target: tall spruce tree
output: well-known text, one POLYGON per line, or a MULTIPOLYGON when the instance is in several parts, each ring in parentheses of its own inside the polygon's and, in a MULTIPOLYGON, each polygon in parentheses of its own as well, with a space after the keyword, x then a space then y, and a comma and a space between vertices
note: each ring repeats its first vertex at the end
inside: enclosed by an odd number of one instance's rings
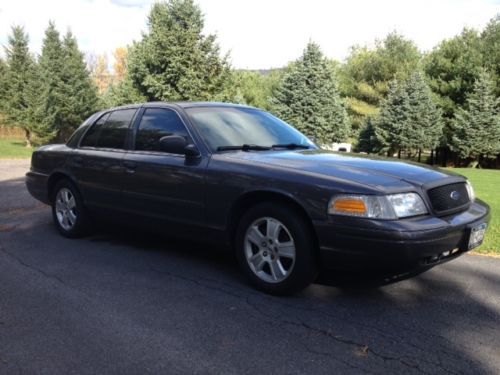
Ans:
POLYGON ((63 83, 62 73, 64 70, 64 56, 62 42, 59 34, 53 22, 50 22, 45 32, 45 36, 43 41, 41 54, 38 61, 39 65, 38 72, 43 84, 40 88, 42 97, 39 100, 41 106, 41 100, 44 99, 47 116, 46 122, 52 120, 53 134, 55 135, 63 126, 61 112, 61 108, 67 99, 62 89, 63 83))
POLYGON ((431 91, 424 77, 423 72, 415 71, 404 84, 404 88, 408 96, 408 112, 407 116, 408 126, 416 137, 416 142, 415 147, 419 152, 419 160, 422 149, 434 149, 439 143, 443 134, 443 126, 441 110, 437 107, 431 91))
POLYGON ((380 115, 376 122, 375 132, 378 140, 385 148, 390 153, 403 150, 409 152, 418 151, 419 159, 422 149, 432 149, 437 146, 442 134, 442 126, 441 113, 434 102, 431 91, 421 72, 415 71, 403 84, 395 81, 391 84, 387 100, 383 103, 380 115))
POLYGON ((403 85, 396 80, 390 83, 387 97, 382 103, 379 115, 375 122, 375 132, 376 138, 381 146, 381 151, 385 151, 391 156, 396 150, 399 154, 401 150, 414 146, 411 131, 407 126, 408 112, 408 105, 409 101, 408 94, 405 90, 403 85))
POLYGON ((6 82, 7 66, 5 62, 1 57, 0 60, 0 113, 2 112, 2 108, 4 104, 5 93, 6 89, 6 82))
POLYGON ((481 35, 483 50, 484 63, 486 68, 493 73, 492 77, 496 82, 496 95, 500 97, 500 14, 497 14, 488 24, 481 35))
POLYGON ((86 66, 83 53, 79 50, 77 42, 72 33, 69 30, 63 38, 62 46, 64 63, 61 72, 61 88, 60 92, 64 99, 60 104, 58 113, 60 117, 59 136, 60 140, 64 140, 89 116, 97 109, 98 105, 97 89, 92 80, 86 66))
POLYGON ((310 42, 299 59, 290 65, 281 82, 271 99, 271 107, 274 113, 288 122, 307 135, 315 138, 319 143, 326 144, 343 141, 347 139, 350 133, 350 126, 346 110, 338 92, 335 77, 331 65, 321 52, 320 48, 317 44, 310 42))
POLYGON ((452 125, 453 134, 451 139, 452 145, 452 149, 458 153, 461 158, 470 158, 477 161, 480 157, 493 158, 497 157, 500 153, 500 98, 496 98, 494 94, 494 84, 491 75, 483 70, 474 84, 473 91, 467 97, 465 107, 457 109, 452 125))
POLYGON ((33 57, 30 53, 28 45, 29 39, 23 28, 19 26, 13 26, 11 34, 8 39, 8 44, 5 50, 7 67, 4 79, 4 94, 3 107, 2 111, 5 116, 6 123, 13 126, 17 126, 23 129, 25 133, 26 145, 31 146, 41 140, 46 139, 50 132, 45 123, 34 121, 30 113, 34 99, 39 97, 38 89, 33 81, 37 74, 36 69, 36 63, 33 57))
POLYGON ((142 40, 134 44, 130 50, 128 65, 130 77, 135 87, 149 100, 210 100, 219 95, 230 80, 230 68, 226 57, 221 57, 219 48, 214 35, 203 35, 204 20, 200 8, 191 0, 167 0, 169 1, 154 3, 148 18, 148 31, 143 35, 142 40))

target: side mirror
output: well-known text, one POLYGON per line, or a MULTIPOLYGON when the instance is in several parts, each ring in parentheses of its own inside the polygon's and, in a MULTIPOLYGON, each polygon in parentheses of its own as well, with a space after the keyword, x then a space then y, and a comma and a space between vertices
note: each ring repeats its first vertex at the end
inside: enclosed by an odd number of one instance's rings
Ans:
POLYGON ((170 136, 165 136, 159 139, 160 146, 160 150, 164 152, 175 154, 184 154, 184 150, 187 144, 185 138, 181 136, 172 135, 170 136))
POLYGON ((187 158, 198 158, 200 155, 200 153, 196 146, 193 144, 188 144, 184 149, 184 153, 187 158))
POLYGON ((165 136, 160 139, 160 150, 164 152, 175 154, 184 155, 191 158, 200 156, 200 154, 198 150, 194 144, 187 144, 185 137, 174 135, 169 136, 165 136))

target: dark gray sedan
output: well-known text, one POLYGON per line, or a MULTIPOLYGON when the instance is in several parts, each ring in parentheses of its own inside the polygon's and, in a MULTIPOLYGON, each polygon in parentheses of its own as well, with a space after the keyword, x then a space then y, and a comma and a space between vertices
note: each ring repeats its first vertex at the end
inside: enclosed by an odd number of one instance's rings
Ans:
POLYGON ((273 294, 286 294, 298 291, 317 279, 318 275, 328 276, 340 271, 378 270, 397 278, 421 272, 437 264, 454 258, 480 245, 489 220, 489 206, 475 198, 471 184, 461 176, 424 166, 375 158, 365 158, 322 150, 297 130, 267 112, 244 106, 216 103, 149 103, 111 109, 94 114, 77 130, 66 144, 43 146, 34 153, 26 182, 31 195, 52 206, 55 225, 62 235, 73 238, 85 235, 96 218, 110 218, 160 231, 168 235, 183 236, 225 245, 235 251, 242 269, 256 287, 273 294))

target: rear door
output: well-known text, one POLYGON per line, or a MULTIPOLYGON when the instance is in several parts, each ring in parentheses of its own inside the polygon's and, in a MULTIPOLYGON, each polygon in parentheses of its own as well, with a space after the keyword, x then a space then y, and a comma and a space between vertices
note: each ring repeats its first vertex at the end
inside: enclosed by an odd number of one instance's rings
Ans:
POLYGON ((207 162, 207 157, 201 157, 195 160, 186 159, 184 155, 165 153, 160 150, 160 138, 170 135, 181 135, 191 144, 193 141, 188 129, 176 111, 171 108, 146 108, 135 131, 135 143, 132 150, 128 151, 123 161, 126 173, 123 188, 123 202, 130 211, 146 216, 162 218, 170 221, 191 224, 201 224, 205 222, 205 188, 204 175, 207 162))
POLYGON ((120 209, 121 198, 124 170, 121 162, 125 154, 126 143, 131 123, 138 109, 122 109, 109 112, 100 117, 89 129, 83 137, 78 147, 72 155, 69 163, 72 172, 77 181, 87 205, 102 208, 120 209))

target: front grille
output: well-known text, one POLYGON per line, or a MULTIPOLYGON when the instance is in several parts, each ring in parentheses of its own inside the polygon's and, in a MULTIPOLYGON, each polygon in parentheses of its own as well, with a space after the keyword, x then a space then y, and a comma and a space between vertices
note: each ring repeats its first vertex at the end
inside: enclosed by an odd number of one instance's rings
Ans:
POLYGON ((428 190, 428 195, 433 208, 436 213, 442 215, 453 212, 459 211, 466 208, 470 201, 465 183, 455 183, 453 184, 445 185, 433 188, 428 190))

